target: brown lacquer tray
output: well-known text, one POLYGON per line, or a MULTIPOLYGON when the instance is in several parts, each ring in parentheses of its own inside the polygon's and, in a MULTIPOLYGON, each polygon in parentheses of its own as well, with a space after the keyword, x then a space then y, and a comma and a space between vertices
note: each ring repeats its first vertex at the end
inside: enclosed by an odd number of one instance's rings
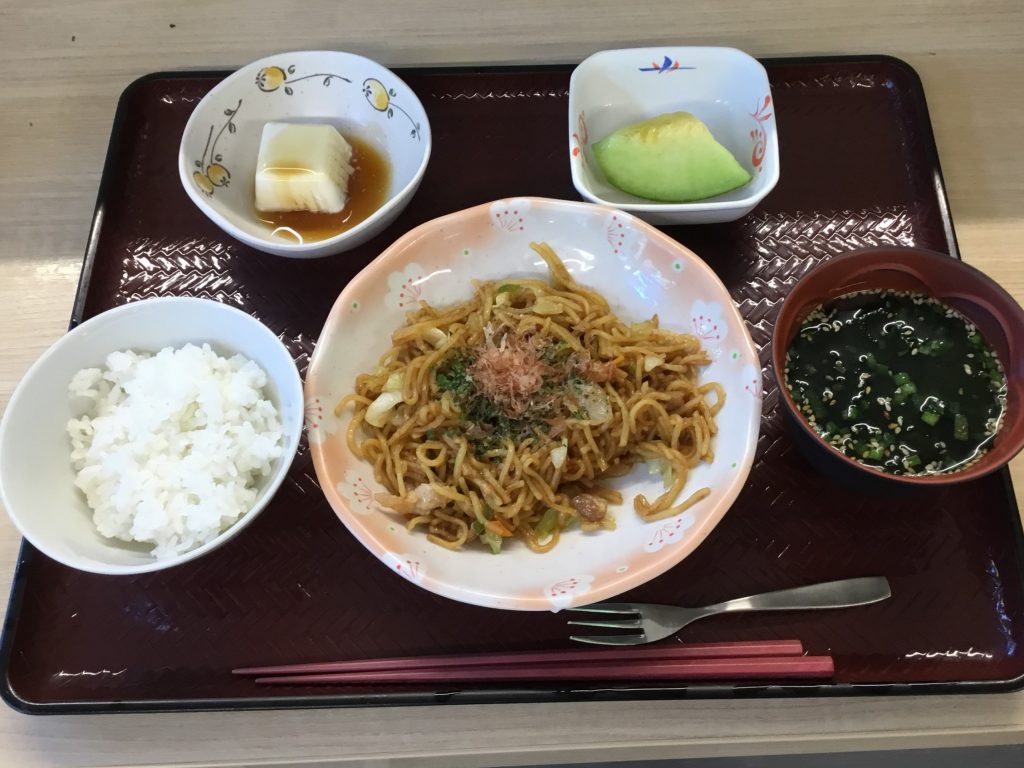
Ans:
MULTIPOLYGON (((424 654, 568 647, 564 614, 507 612, 464 605, 430 594, 388 571, 341 526, 318 489, 305 444, 275 500, 244 533, 207 557, 170 570, 134 577, 106 577, 72 571, 23 546, 3 637, 4 698, 29 713, 807 694, 1002 691, 1024 682, 1024 601, 1020 520, 1006 471, 953 488, 902 498, 861 495, 812 472, 783 430, 769 346, 774 314, 790 286, 818 262, 851 249, 880 244, 914 245, 958 255, 921 83, 911 68, 890 57, 768 60, 781 146, 782 181, 756 210, 735 223, 664 230, 705 259, 730 289, 760 350, 765 372, 764 414, 756 464, 735 506, 698 550, 674 569, 627 595, 634 600, 698 605, 775 588, 862 575, 886 575, 892 584, 893 599, 857 610, 721 616, 693 624, 681 634, 686 642, 800 637, 811 654, 833 654, 837 670, 831 684, 573 684, 261 689, 229 672, 243 665, 424 654)), ((117 111, 73 323, 123 303, 167 294, 214 298, 249 311, 281 335, 303 371, 328 311, 344 284, 400 234, 432 217, 497 198, 532 195, 577 200, 567 161, 567 95, 570 66, 526 69, 422 70, 401 72, 426 106, 434 136, 433 156, 419 192, 392 228, 355 251, 321 260, 291 260, 253 251, 221 233, 187 198, 177 177, 176 154, 183 127, 198 100, 226 73, 155 74, 129 86, 117 111)))

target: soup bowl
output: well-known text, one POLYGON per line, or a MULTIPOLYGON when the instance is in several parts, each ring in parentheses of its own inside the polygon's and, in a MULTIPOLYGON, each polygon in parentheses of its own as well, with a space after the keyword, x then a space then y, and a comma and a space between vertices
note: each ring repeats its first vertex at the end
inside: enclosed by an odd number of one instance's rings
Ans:
POLYGON ((999 469, 1024 448, 1024 310, 1006 290, 980 271, 948 255, 917 248, 878 248, 860 250, 826 261, 802 277, 784 301, 774 327, 772 345, 773 368, 779 381, 780 400, 792 433, 802 453, 815 467, 847 484, 867 489, 940 486, 972 480, 999 469), (800 411, 785 379, 788 349, 808 316, 819 306, 852 293, 886 290, 926 294, 958 312, 976 327, 1001 361, 1007 380, 1006 404, 1001 423, 988 451, 960 470, 932 474, 895 475, 854 460, 824 440, 800 411))

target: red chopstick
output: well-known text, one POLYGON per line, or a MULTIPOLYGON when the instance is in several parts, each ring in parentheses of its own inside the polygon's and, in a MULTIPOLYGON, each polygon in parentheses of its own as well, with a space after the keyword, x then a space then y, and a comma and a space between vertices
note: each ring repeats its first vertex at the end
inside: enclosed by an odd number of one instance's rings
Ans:
POLYGON ((426 669, 491 667, 516 664, 529 665, 567 665, 579 663, 630 661, 676 661, 706 659, 802 656, 804 650, 800 640, 768 640, 607 649, 504 652, 457 655, 397 657, 376 659, 235 668, 232 673, 240 675, 281 675, 378 672, 397 670, 409 671, 426 669))
POLYGON ((671 661, 665 660, 621 662, 596 661, 533 666, 524 664, 451 668, 429 668, 303 675, 290 675, 256 678, 256 684, 297 685, 344 684, 377 684, 388 683, 409 684, 435 682, 452 684, 474 682, 609 681, 653 681, 765 679, 797 679, 830 678, 834 671, 833 659, 827 656, 774 656, 768 657, 691 659, 671 661))

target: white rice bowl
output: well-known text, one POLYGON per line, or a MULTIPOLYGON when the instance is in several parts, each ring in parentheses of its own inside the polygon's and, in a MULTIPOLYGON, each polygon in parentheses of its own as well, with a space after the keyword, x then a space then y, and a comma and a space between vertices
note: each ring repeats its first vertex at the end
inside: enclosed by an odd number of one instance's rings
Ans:
POLYGON ((84 414, 67 422, 76 487, 84 493, 98 531, 105 537, 153 545, 152 555, 159 559, 180 555, 213 540, 254 506, 261 480, 271 474, 273 462, 283 454, 283 431, 278 411, 265 392, 268 376, 257 364, 239 354, 226 359, 207 346, 187 344, 179 349, 166 347, 154 355, 121 350, 107 355, 105 368, 80 369, 69 384, 69 396, 85 405, 84 414))
MULTIPOLYGON (((304 404, 301 378, 292 353, 277 332, 249 313, 219 301, 194 297, 169 296, 133 301, 98 313, 63 335, 36 360, 13 391, 0 420, 0 505, 36 553, 27 550, 26 556, 46 556, 63 565, 96 574, 117 575, 153 573, 206 557, 241 535, 267 507, 285 482, 302 435, 304 404), (83 369, 105 368, 110 353, 127 349, 152 357, 165 348, 180 349, 189 344, 209 344, 212 350, 230 359, 235 353, 254 363, 267 375, 262 397, 276 406, 282 437, 280 452, 267 476, 252 472, 257 484, 254 503, 218 536, 181 554, 154 557, 155 542, 126 541, 100 534, 84 491, 76 485, 78 473, 69 456, 74 447, 68 433, 68 423, 97 408, 91 397, 69 397, 69 385, 83 369)), ((92 374, 75 382, 91 389, 92 374)), ((243 444, 242 449, 255 456, 256 448, 243 444)))

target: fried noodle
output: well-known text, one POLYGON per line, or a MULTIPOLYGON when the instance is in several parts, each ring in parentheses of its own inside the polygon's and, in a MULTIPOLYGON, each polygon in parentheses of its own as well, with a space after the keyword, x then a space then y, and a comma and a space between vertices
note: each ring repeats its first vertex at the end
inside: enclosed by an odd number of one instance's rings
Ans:
POLYGON ((717 382, 699 382, 699 369, 711 362, 696 337, 660 329, 657 315, 645 322, 628 325, 617 318, 602 295, 577 283, 548 244, 530 244, 548 265, 551 280, 525 279, 476 283, 472 300, 443 310, 423 303, 392 336, 392 346, 382 358, 376 372, 358 375, 354 393, 341 400, 335 412, 355 408, 346 436, 351 453, 373 464, 376 480, 389 490, 375 500, 402 517, 408 529, 423 529, 431 542, 454 550, 479 539, 497 553, 505 539, 517 537, 538 553, 554 549, 563 531, 576 524, 588 532, 616 527, 607 505, 622 503, 621 494, 602 485, 600 481, 624 474, 641 460, 662 472, 667 490, 653 501, 637 494, 633 508, 646 522, 675 516, 709 494, 709 488, 696 489, 678 504, 691 469, 714 458, 715 416, 725 403, 725 392, 717 382))

